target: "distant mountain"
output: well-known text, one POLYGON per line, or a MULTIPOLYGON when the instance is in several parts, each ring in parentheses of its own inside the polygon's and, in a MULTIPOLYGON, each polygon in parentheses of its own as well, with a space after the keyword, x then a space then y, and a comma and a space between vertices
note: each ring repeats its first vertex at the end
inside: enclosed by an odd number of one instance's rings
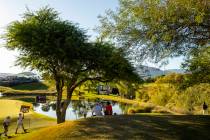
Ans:
POLYGON ((185 72, 185 70, 181 69, 167 69, 169 70, 165 70, 165 74, 173 73, 177 73, 184 74, 185 72))
POLYGON ((38 82, 40 79, 41 78, 37 75, 31 72, 25 72, 17 74, 5 73, 0 73, 0 85, 7 86, 11 86, 19 84, 27 83, 38 82))
POLYGON ((15 74, 7 73, 0 73, 0 78, 1 78, 13 75, 15 74))
POLYGON ((136 70, 139 75, 144 79, 146 79, 150 77, 151 78, 153 78, 157 76, 165 75, 171 73, 185 73, 185 71, 181 69, 171 69, 163 71, 163 70, 157 68, 141 65, 140 65, 136 67, 136 70))

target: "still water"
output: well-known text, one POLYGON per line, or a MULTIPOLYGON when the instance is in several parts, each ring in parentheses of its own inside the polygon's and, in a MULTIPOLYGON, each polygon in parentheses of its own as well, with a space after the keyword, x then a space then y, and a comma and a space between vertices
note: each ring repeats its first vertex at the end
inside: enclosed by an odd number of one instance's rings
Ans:
MULTIPOLYGON (((75 120, 81 118, 83 118, 83 111, 85 108, 88 112, 87 113, 87 117, 91 117, 92 115, 92 109, 94 105, 97 102, 93 101, 80 100, 76 101, 71 101, 71 102, 68 107, 66 113, 66 120, 75 120)), ((36 103, 33 105, 34 109, 35 112, 51 117, 56 118, 56 102, 51 102, 53 101, 46 103, 36 103)), ((128 109, 130 105, 127 104, 110 101, 109 102, 111 103, 113 111, 113 115, 115 112, 117 115, 122 114, 126 114, 128 109)), ((107 101, 102 100, 99 102, 103 105, 107 105, 106 104, 107 101)))

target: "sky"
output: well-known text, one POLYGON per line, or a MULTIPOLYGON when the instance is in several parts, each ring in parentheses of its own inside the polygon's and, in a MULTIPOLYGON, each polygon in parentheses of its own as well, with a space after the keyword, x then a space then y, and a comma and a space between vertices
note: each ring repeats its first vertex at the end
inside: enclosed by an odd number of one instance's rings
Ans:
MULTIPOLYGON (((37 10, 45 6, 48 6, 53 8, 60 13, 60 17, 66 20, 69 20, 80 25, 80 27, 85 29, 89 35, 93 38, 97 35, 93 30, 99 24, 98 15, 104 15, 105 10, 117 8, 118 4, 118 0, 0 0, 1 4, 0 5, 0 34, 3 34, 6 26, 13 21, 21 19, 21 15, 26 11, 26 7, 32 10, 37 10)), ((16 51, 9 51, 3 47, 4 41, 0 39, 0 73, 18 73, 29 70, 14 66, 16 58, 20 54, 16 51)), ((181 57, 178 58, 170 59, 169 64, 160 69, 178 69, 182 61, 181 57)), ((158 64, 144 63, 147 65, 160 68, 158 64)))

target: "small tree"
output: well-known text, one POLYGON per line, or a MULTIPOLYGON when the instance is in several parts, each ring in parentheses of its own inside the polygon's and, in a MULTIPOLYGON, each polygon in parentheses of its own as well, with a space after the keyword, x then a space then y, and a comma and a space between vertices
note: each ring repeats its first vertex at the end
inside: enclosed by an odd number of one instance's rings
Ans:
POLYGON ((73 91, 84 82, 90 80, 107 81, 115 79, 122 79, 127 80, 131 79, 135 81, 139 79, 139 78, 134 72, 133 68, 125 57, 125 55, 122 50, 117 49, 106 43, 88 43, 87 38, 83 30, 82 30, 76 25, 68 21, 64 21, 58 17, 58 13, 51 8, 46 7, 34 12, 27 11, 23 16, 23 20, 12 22, 7 29, 4 37, 7 41, 6 48, 19 50, 21 53, 17 61, 19 65, 39 70, 42 73, 46 73, 55 79, 57 94, 57 102, 56 107, 57 123, 65 122, 66 110, 70 102, 73 91), (67 101, 62 102, 63 85, 67 85, 67 101))

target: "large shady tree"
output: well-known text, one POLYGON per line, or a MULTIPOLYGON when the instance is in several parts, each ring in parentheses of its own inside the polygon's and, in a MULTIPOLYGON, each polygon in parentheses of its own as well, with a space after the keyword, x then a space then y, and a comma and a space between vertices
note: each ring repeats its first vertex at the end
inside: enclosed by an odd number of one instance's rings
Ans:
POLYGON ((71 99, 72 94, 76 87, 77 87, 89 80, 95 80, 103 82, 114 80, 129 80, 138 81, 139 77, 135 73, 133 68, 126 58, 123 50, 114 48, 111 44, 100 42, 89 42, 83 30, 71 22, 62 20, 54 9, 47 7, 45 7, 37 11, 28 11, 24 13, 22 20, 12 22, 7 28, 4 37, 6 41, 5 47, 12 50, 16 49, 20 51, 20 55, 17 61, 17 64, 25 67, 29 67, 51 76, 54 80, 56 84, 57 96, 57 105, 56 109, 57 119, 57 123, 61 123, 65 121, 66 111, 71 99), (66 86, 67 94, 66 100, 63 101, 63 94, 64 86, 66 86))
POLYGON ((166 58, 178 56, 185 55, 189 52, 195 48, 207 46, 205 45, 209 43, 210 35, 210 5, 209 0, 119 0, 119 7, 114 11, 108 10, 105 15, 99 17, 101 24, 98 28, 101 34, 101 38, 108 38, 113 39, 120 45, 134 49, 138 56, 143 60, 145 60, 141 58, 150 58, 157 62, 166 58))

